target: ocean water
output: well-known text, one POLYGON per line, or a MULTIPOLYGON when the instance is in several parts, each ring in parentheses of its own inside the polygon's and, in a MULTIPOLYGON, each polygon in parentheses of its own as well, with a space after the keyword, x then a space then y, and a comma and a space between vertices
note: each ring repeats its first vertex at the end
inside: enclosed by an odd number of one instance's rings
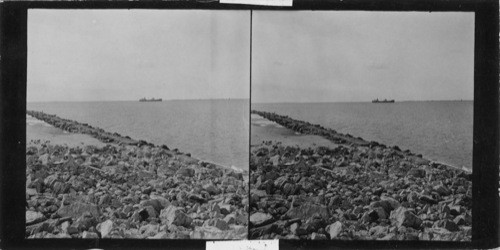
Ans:
POLYGON ((472 169, 473 101, 423 101, 421 102, 398 102, 390 104, 356 103, 288 103, 266 104, 252 103, 252 109, 263 111, 275 112, 282 115, 287 115, 295 119, 307 121, 330 128, 342 133, 348 133, 356 137, 361 137, 366 140, 379 142, 391 146, 397 145, 403 150, 408 149, 417 154, 422 154, 425 158, 457 167, 472 169))
POLYGON ((177 148, 182 152, 191 153, 193 157, 227 166, 233 166, 241 169, 248 170, 249 154, 249 100, 180 100, 178 101, 148 102, 129 101, 115 102, 61 102, 27 103, 27 109, 41 111, 101 128, 110 132, 117 132, 124 136, 128 135, 132 138, 144 140, 158 145, 165 144, 171 149, 177 148))

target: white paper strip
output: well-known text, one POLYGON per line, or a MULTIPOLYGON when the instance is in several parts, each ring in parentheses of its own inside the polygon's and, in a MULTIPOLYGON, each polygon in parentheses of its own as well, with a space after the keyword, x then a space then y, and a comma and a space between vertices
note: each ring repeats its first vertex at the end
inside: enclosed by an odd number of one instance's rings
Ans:
POLYGON ((256 5, 275 6, 292 6, 293 2, 293 0, 220 0, 219 2, 224 4, 241 4, 256 5))
POLYGON ((279 250, 279 240, 242 240, 238 241, 206 241, 206 250, 247 250, 251 249, 252 250, 256 249, 261 250, 279 250))

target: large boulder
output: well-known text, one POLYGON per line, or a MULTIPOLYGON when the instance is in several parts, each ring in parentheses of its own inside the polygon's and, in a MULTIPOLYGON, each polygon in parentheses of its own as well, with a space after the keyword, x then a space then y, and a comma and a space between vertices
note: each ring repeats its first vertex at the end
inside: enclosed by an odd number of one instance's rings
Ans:
POLYGON ((176 175, 187 177, 191 177, 194 176, 195 172, 195 170, 191 168, 189 168, 185 167, 187 168, 182 168, 178 170, 177 169, 176 175))
POLYGON ((320 233, 313 232, 311 235, 311 240, 327 240, 327 237, 323 234, 318 234, 320 233))
POLYGON ((312 217, 316 214, 325 219, 329 219, 329 213, 327 207, 323 205, 320 205, 308 203, 305 203, 301 205, 296 207, 291 208, 286 214, 289 218, 299 218, 303 220, 306 220, 312 217))
POLYGON ((214 227, 219 229, 220 230, 225 230, 229 229, 229 227, 225 220, 217 218, 213 218, 215 219, 210 219, 206 221, 205 222, 203 225, 205 227, 214 227))
POLYGON ((140 212, 145 213, 143 212, 144 210, 147 214, 146 218, 156 218, 158 217, 158 213, 156 209, 152 206, 145 206, 140 212))
POLYGON ((97 218, 101 215, 101 212, 98 206, 96 205, 79 202, 75 202, 75 203, 62 207, 57 211, 57 214, 61 217, 70 217, 75 218, 75 219, 80 217, 86 212, 88 212, 93 216, 97 218))
POLYGON ((343 224, 339 221, 336 222, 328 226, 327 227, 327 232, 330 236, 330 240, 331 239, 337 238, 342 231, 343 229, 343 224))
POLYGON ((401 205, 398 201, 391 197, 383 196, 379 197, 381 198, 380 202, 383 204, 385 204, 383 206, 387 213, 389 213, 393 210, 399 208, 401 205), (389 208, 389 210, 385 209, 388 208, 389 208), (385 205, 386 203, 388 205, 385 205))
POLYGON ((32 225, 43 221, 47 219, 46 218, 42 213, 33 211, 26 211, 26 225, 32 225))
POLYGON ((399 226, 411 227, 417 229, 419 228, 422 223, 422 220, 418 217, 415 214, 404 207, 399 207, 399 208, 392 211, 390 215, 390 219, 394 222, 396 226, 401 227, 399 226))
POLYGON ((163 204, 157 199, 148 199, 150 200, 145 200, 140 203, 143 207, 147 207, 150 206, 154 208, 158 213, 164 208, 163 204))
POLYGON ((428 195, 420 195, 419 198, 419 200, 425 203, 432 204, 437 204, 438 202, 437 200, 428 195))
POLYGON ((73 226, 75 226, 81 230, 83 231, 86 230, 90 229, 92 227, 96 226, 98 222, 97 221, 96 217, 95 217, 89 212, 84 212, 82 216, 77 219, 75 223, 73 223, 73 226))
POLYGON ((450 220, 443 220, 438 222, 438 226, 446 229, 451 232, 460 230, 459 226, 457 224, 450 220))
POLYGON ((268 160, 271 162, 272 162, 273 166, 278 166, 279 164, 280 159, 280 155, 276 155, 272 157, 268 160))
POLYGON ((379 238, 385 237, 388 231, 388 227, 387 226, 383 226, 380 225, 370 228, 369 233, 372 237, 379 238))
POLYGON ((105 221, 97 225, 96 229, 99 230, 100 233, 102 238, 106 238, 112 230, 113 228, 113 221, 108 219, 108 220, 105 221))
POLYGON ((277 224, 273 223, 267 225, 255 228, 251 228, 249 231, 249 238, 254 239, 256 239, 264 235, 270 234, 277 230, 278 227, 277 224))
POLYGON ((437 185, 433 187, 434 191, 436 191, 439 195, 444 196, 450 195, 452 193, 451 190, 444 186, 445 185, 439 184, 441 185, 437 185))
POLYGON ((170 206, 162 210, 161 209, 160 219, 165 221, 167 225, 173 225, 171 224, 178 226, 190 227, 192 222, 192 218, 191 218, 183 212, 181 208, 174 206, 170 205, 170 206))
POLYGON ((288 179, 288 177, 286 176, 280 176, 282 177, 278 177, 275 181, 274 179, 274 186, 280 189, 284 187, 283 186, 287 183, 288 179))
POLYGON ((426 175, 426 171, 424 169, 418 168, 414 168, 410 169, 407 173, 407 176, 412 176, 418 178, 424 178, 426 175))
POLYGON ((296 193, 297 191, 297 186, 294 184, 290 183, 286 183, 283 187, 282 192, 283 190, 283 194, 288 195, 292 195, 296 193))
MULTIPOLYGON (((154 205, 155 209, 159 208, 161 209, 157 211, 160 212, 161 210, 162 209, 169 206, 170 204, 169 200, 161 196, 152 194, 151 193, 150 198, 152 202, 152 203, 156 203, 157 200, 160 204, 160 206, 156 205, 154 205)), ((151 205, 153 204, 148 204, 151 205)))
POLYGON ((82 238, 87 239, 97 239, 100 237, 97 234, 97 233, 92 232, 84 231, 82 235, 82 238))
POLYGON ((271 223, 274 220, 272 215, 260 212, 256 212, 258 213, 255 213, 250 216, 250 222, 252 226, 257 227, 271 223))
POLYGON ((220 189, 212 183, 207 183, 209 184, 206 184, 202 186, 204 190, 208 192, 208 193, 212 195, 216 195, 220 193, 220 189))

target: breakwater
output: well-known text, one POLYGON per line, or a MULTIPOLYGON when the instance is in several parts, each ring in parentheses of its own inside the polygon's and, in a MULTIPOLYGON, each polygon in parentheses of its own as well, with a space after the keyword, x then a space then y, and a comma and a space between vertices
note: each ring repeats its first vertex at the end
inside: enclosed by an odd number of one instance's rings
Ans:
POLYGON ((471 220, 472 192, 471 177, 469 173, 449 166, 430 161, 407 150, 403 151, 396 146, 391 147, 375 142, 369 142, 357 137, 341 134, 333 130, 273 113, 256 111, 252 112, 299 133, 318 135, 335 142, 335 147, 302 148, 298 147, 284 146, 279 142, 267 141, 251 149, 250 170, 250 219, 249 238, 320 239, 371 240, 425 240, 466 241, 471 240, 471 220))
MULTIPOLYGON (((31 116, 37 119, 45 122, 55 127, 71 133, 77 133, 86 134, 91 136, 105 143, 114 143, 124 145, 129 145, 140 146, 145 145, 154 146, 154 144, 141 140, 135 140, 127 136, 123 136, 118 133, 111 133, 104 130, 100 128, 94 127, 88 124, 75 121, 58 117, 58 116, 37 111, 32 111, 28 110, 26 113, 31 116)), ((162 145, 163 148, 169 150, 169 149, 166 145, 162 145)))
POLYGON ((87 146, 71 147, 38 141, 28 143, 26 155, 26 203, 26 238, 136 238, 159 239, 245 239, 247 234, 248 186, 242 173, 234 170, 199 160, 177 150, 171 150, 165 145, 157 146, 147 142, 133 139, 84 124, 35 111, 28 111, 27 114, 69 132, 87 134, 107 144, 103 147, 87 146))

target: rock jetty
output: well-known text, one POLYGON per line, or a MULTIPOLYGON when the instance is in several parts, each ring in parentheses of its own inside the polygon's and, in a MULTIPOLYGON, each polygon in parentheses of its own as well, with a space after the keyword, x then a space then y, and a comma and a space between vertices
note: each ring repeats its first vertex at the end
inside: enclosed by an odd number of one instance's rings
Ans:
POLYGON ((447 241, 471 241, 471 218, 472 196, 471 174, 459 169, 427 160, 406 150, 402 151, 397 146, 391 147, 375 142, 371 142, 316 125, 268 112, 252 111, 252 112, 302 134, 320 135, 334 142, 336 146, 328 147, 304 148, 284 146, 279 142, 265 141, 251 149, 250 168, 250 210, 249 239, 304 239, 321 240, 330 239, 353 240, 424 240, 447 241))
POLYGON ((88 134, 106 143, 104 147, 89 146, 71 147, 64 145, 53 145, 48 142, 34 141, 28 143, 26 153, 26 238, 121 238, 156 239, 243 239, 247 238, 248 204, 248 181, 244 173, 195 159, 188 154, 169 149, 166 145, 158 146, 143 141, 139 141, 84 124, 40 112, 28 111, 28 114, 66 131, 88 134))

